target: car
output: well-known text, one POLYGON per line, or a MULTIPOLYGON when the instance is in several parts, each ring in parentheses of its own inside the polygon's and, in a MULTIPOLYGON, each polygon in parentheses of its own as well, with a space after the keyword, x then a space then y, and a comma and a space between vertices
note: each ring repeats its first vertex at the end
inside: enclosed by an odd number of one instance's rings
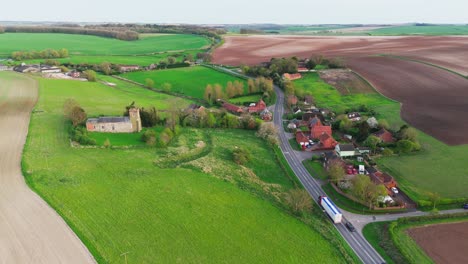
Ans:
POLYGON ((464 204, 463 207, 464 209, 468 209, 468 204, 464 204))
POLYGON ((345 225, 350 232, 355 232, 356 230, 354 226, 353 227, 352 223, 348 222, 347 221, 345 225))
POLYGON ((391 190, 394 194, 398 194, 399 192, 397 188, 396 187, 392 187, 391 190))

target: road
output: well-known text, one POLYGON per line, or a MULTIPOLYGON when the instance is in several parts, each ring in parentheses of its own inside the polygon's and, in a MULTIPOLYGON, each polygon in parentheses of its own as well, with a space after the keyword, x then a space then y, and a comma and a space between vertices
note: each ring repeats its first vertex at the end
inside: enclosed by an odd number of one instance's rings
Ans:
POLYGON ((26 185, 20 168, 22 152, 28 130, 31 111, 37 99, 38 94, 37 82, 29 77, 10 72, 0 72, 0 199, 0 263, 95 263, 94 259, 87 249, 59 215, 45 202, 26 185))

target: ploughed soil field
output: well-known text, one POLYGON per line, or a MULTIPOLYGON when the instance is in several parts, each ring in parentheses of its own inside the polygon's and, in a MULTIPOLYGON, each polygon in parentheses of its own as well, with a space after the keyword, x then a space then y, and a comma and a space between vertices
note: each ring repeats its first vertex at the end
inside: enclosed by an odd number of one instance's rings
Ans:
POLYGON ((349 67, 359 73, 378 89, 384 95, 402 103, 401 116, 407 122, 430 135, 450 145, 468 144, 468 124, 465 120, 468 112, 468 79, 438 68, 416 62, 387 57, 365 57, 348 60, 349 67))
POLYGON ((468 263, 468 255, 466 251, 468 248, 468 222, 462 223, 442 224, 413 228, 408 230, 409 234, 426 253, 428 255, 437 263, 468 263))
POLYGON ((213 62, 219 64, 235 65, 246 64, 251 65, 270 60, 273 57, 286 57, 295 56, 306 58, 312 55, 318 55, 347 57, 367 55, 388 54, 408 57, 445 67, 458 72, 464 75, 468 75, 468 65, 464 62, 468 61, 468 37, 459 36, 455 37, 424 36, 394 37, 347 36, 331 37, 254 35, 250 36, 225 36, 225 44, 216 50, 213 55, 213 62))

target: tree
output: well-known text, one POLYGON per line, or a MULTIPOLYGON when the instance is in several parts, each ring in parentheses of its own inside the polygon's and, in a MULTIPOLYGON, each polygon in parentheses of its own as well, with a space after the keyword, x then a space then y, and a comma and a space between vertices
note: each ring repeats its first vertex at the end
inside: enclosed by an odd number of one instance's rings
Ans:
POLYGON ((74 127, 75 127, 82 123, 86 120, 87 116, 86 113, 83 108, 79 107, 80 106, 76 106, 71 110, 70 117, 70 118, 74 127))
POLYGON ((111 147, 111 143, 109 139, 110 138, 106 138, 106 139, 103 144, 104 147, 107 148, 111 147))
POLYGON ((214 100, 214 94, 212 85, 208 84, 205 89, 204 98, 210 105, 213 104, 214 100))
POLYGON ((171 92, 172 86, 171 84, 166 82, 167 83, 163 83, 162 88, 162 90, 168 93, 171 92))
POLYGON ((352 180, 353 186, 352 191, 355 197, 363 201, 364 201, 368 186, 371 182, 369 176, 365 175, 356 175, 352 180))
POLYGON ((397 148, 398 152, 403 153, 409 153, 415 150, 415 145, 412 141, 406 140, 401 140, 397 142, 397 148))
POLYGON ((261 124, 259 129, 256 134, 259 137, 264 139, 269 143, 272 145, 278 145, 279 143, 278 130, 274 123, 270 122, 266 122, 261 124))
POLYGON ((79 104, 75 99, 69 98, 65 100, 63 107, 63 113, 66 118, 71 119, 71 115, 72 111, 75 107, 79 107, 79 104))
POLYGON ((341 162, 333 162, 329 165, 328 170, 328 175, 330 179, 330 181, 335 183, 339 182, 343 180, 345 175, 345 171, 341 162))
POLYGON ((112 71, 111 67, 111 63, 107 62, 102 62, 99 67, 100 71, 106 75, 110 75, 112 71))
POLYGON ((346 132, 350 130, 352 128, 353 124, 353 123, 348 117, 344 117, 340 122, 340 125, 339 126, 341 131, 346 132))
POLYGON ((366 121, 359 123, 359 133, 357 139, 358 141, 362 141, 366 139, 369 135, 370 131, 370 127, 368 123, 366 121))
POLYGON ((365 201, 369 204, 369 209, 372 209, 372 207, 375 203, 376 205, 377 200, 379 197, 387 195, 387 190, 384 185, 381 184, 377 185, 372 182, 370 182, 369 186, 368 184, 367 192, 365 197, 365 201))
POLYGON ((227 98, 231 98, 235 96, 236 96, 236 90, 232 82, 229 81, 226 86, 226 94, 227 98))
POLYGON ((238 96, 242 96, 244 93, 244 86, 243 82, 239 81, 234 81, 234 86, 236 91, 236 95, 238 96))
POLYGON ((387 120, 383 119, 379 120, 379 127, 382 128, 386 129, 387 131, 390 127, 390 126, 387 120))
POLYGON ((248 93, 250 94, 258 92, 257 88, 253 79, 248 79, 248 93))
POLYGON ((251 159, 251 155, 248 150, 240 147, 236 147, 233 151, 233 160, 239 165, 243 165, 250 161, 251 159))
POLYGON ((287 98, 287 102, 289 106, 290 107, 297 104, 298 100, 296 96, 294 95, 289 95, 287 98))
POLYGON ((313 205, 312 200, 309 194, 306 190, 300 189, 290 189, 285 195, 285 200, 287 205, 291 208, 293 212, 297 214, 304 211, 311 210, 313 205))
POLYGON ((294 95, 295 93, 295 88, 293 82, 289 81, 288 81, 286 82, 285 82, 284 86, 286 96, 287 95, 294 95))
POLYGON ((154 146, 156 142, 156 132, 153 130, 149 129, 144 132, 141 138, 143 142, 150 146, 154 146))
POLYGON ((169 56, 167 59, 168 63, 171 64, 175 64, 176 62, 176 58, 172 56, 169 56))
POLYGON ((401 138, 407 140, 414 142, 417 142, 417 137, 418 133, 416 129, 409 127, 404 129, 401 132, 401 138))
POLYGON ((365 145, 373 150, 371 151, 375 151, 377 146, 381 141, 381 139, 373 135, 369 135, 365 141, 364 140, 364 145, 365 145))
POLYGON ((314 69, 317 64, 316 63, 313 59, 314 58, 310 58, 306 63, 306 67, 310 70, 314 69))
POLYGON ((212 128, 216 126, 216 122, 217 122, 216 118, 213 113, 209 112, 211 113, 208 113, 206 123, 207 127, 212 128))
POLYGON ((220 99, 224 99, 225 97, 225 96, 223 92, 222 86, 219 84, 215 84, 213 89, 214 91, 214 99, 216 100, 220 99))
POLYGON ((439 201, 440 201, 441 197, 439 193, 435 192, 429 192, 427 195, 429 199, 433 206, 433 210, 436 209, 436 206, 439 201))
POLYGON ((186 61, 193 62, 193 55, 191 54, 187 54, 185 57, 185 59, 186 61))
POLYGON ((153 88, 155 84, 153 80, 149 78, 146 78, 145 80, 145 84, 148 88, 149 87, 153 88))
POLYGON ((69 51, 67 49, 63 48, 64 49, 59 50, 59 54, 60 58, 65 58, 69 57, 69 51))
POLYGON ((96 76, 96 72, 92 70, 87 70, 83 72, 86 79, 91 82, 96 82, 97 78, 96 76))

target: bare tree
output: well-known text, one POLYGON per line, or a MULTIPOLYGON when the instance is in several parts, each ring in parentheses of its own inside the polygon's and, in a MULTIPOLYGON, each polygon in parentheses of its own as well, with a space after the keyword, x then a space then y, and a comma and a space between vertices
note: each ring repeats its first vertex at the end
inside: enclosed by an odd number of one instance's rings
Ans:
POLYGON ((309 194, 306 190, 300 189, 292 189, 286 193, 285 196, 285 200, 288 206, 292 209, 294 213, 299 213, 307 210, 311 210, 313 205, 312 200, 309 194))

